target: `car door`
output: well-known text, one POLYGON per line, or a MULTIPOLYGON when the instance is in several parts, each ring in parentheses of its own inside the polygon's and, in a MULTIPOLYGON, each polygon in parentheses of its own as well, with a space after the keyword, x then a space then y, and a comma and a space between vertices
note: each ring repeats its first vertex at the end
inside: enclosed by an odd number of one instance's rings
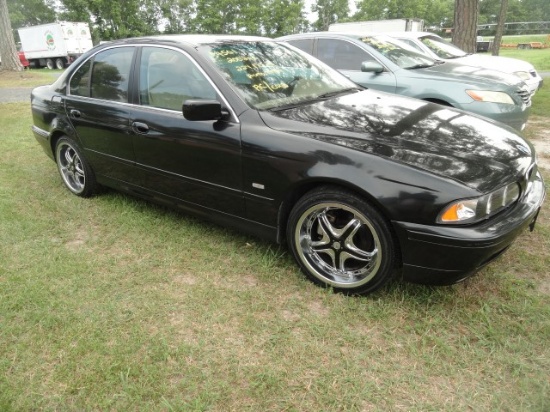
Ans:
POLYGON ((78 68, 69 81, 69 91, 66 98, 65 107, 68 118, 72 125, 89 161, 97 174, 124 181, 131 181, 133 177, 134 152, 129 121, 131 107, 128 103, 128 98, 131 69, 134 59, 135 47, 116 47, 99 52, 78 68))
POLYGON ((181 204, 192 207, 196 205, 241 216, 245 215, 242 187, 240 124, 235 117, 228 121, 188 121, 182 115, 182 103, 188 99, 222 100, 221 96, 206 75, 189 55, 178 49, 158 46, 142 47, 139 63, 137 67, 139 87, 138 104, 134 106, 131 123, 136 162, 144 188, 173 198, 181 204))
POLYGON ((396 82, 395 75, 387 69, 379 73, 361 71, 361 66, 363 62, 377 62, 374 56, 359 46, 347 40, 318 38, 317 41, 317 58, 343 74, 356 83, 369 88, 380 90, 392 93, 396 93, 396 82))

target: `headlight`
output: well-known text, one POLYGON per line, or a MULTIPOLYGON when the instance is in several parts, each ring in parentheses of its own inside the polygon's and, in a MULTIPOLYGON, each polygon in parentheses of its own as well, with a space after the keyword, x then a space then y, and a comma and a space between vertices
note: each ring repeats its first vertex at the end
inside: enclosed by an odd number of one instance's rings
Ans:
POLYGON ((473 99, 477 101, 498 103, 505 104, 514 104, 513 99, 507 93, 501 92, 488 91, 478 90, 466 90, 466 93, 473 99))
POLYGON ((529 72, 523 71, 518 71, 513 73, 519 77, 523 80, 526 81, 531 79, 531 76, 529 72))
POLYGON ((518 200, 520 193, 520 188, 517 183, 513 183, 481 197, 473 199, 466 199, 455 201, 448 205, 442 210, 437 219, 437 223, 444 224, 467 224, 476 222, 487 218, 510 206, 518 200))

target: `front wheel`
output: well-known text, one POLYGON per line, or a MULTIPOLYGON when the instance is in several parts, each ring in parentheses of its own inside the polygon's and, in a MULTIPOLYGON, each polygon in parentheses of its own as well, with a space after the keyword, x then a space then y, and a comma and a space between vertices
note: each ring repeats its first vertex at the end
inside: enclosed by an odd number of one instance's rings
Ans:
POLYGON ((308 278, 318 285, 332 287, 335 291, 353 295, 367 294, 383 286, 391 277, 395 264, 395 245, 387 222, 377 210, 353 193, 338 188, 324 187, 308 193, 295 205, 289 217, 287 231, 287 240, 293 255, 308 278))
POLYGON ((56 160, 59 171, 65 185, 73 194, 82 197, 90 197, 97 191, 97 185, 93 171, 76 143, 67 137, 61 137, 56 145, 56 160))

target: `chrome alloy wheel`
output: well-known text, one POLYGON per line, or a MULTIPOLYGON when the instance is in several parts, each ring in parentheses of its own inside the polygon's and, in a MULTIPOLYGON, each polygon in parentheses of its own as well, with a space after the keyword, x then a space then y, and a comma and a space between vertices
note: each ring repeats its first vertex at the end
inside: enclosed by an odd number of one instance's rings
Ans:
POLYGON ((82 193, 84 191, 86 183, 86 176, 83 164, 79 156, 74 147, 73 147, 68 143, 64 141, 57 146, 56 157, 60 173, 66 185, 73 193, 78 194, 82 193))
POLYGON ((312 206, 303 213, 297 223, 294 235, 297 252, 299 258, 312 274, 324 283, 339 288, 356 288, 369 282, 377 273, 382 261, 382 252, 380 239, 370 220, 356 209, 339 203, 322 203, 312 206))

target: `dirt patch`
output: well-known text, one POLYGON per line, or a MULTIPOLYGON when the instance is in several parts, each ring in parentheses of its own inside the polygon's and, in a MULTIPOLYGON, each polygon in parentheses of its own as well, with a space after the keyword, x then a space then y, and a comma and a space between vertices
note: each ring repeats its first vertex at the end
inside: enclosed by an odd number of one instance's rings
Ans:
POLYGON ((550 171, 550 120, 543 117, 533 116, 529 121, 525 134, 528 139, 535 147, 537 154, 539 168, 550 171))

